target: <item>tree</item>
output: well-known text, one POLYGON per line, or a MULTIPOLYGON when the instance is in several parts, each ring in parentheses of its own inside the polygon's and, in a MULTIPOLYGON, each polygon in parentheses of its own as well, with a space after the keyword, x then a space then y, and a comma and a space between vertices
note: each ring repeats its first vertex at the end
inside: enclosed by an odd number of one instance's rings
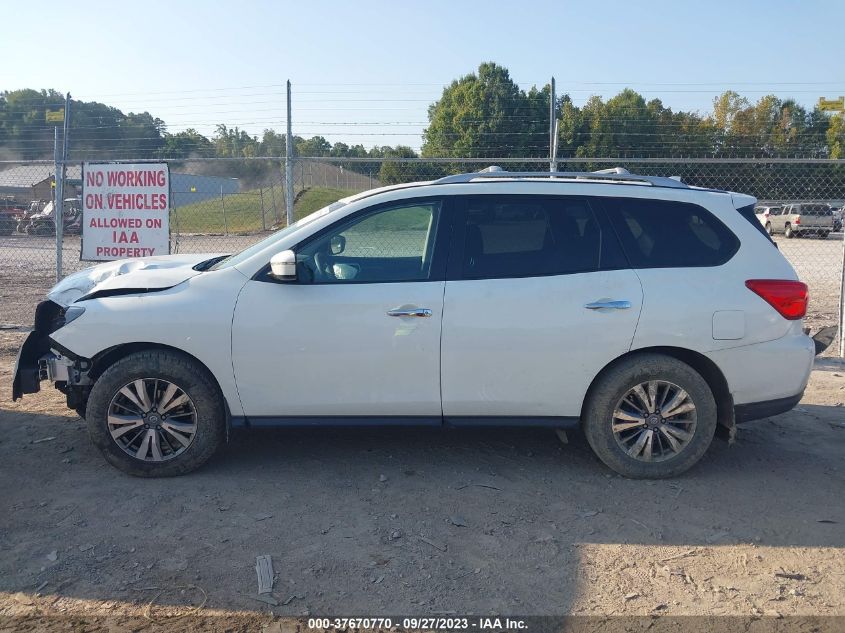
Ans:
POLYGON ((229 128, 224 124, 218 124, 216 130, 213 140, 215 148, 215 154, 217 157, 230 158, 246 158, 253 157, 258 155, 258 141, 256 137, 251 137, 246 131, 242 130, 237 127, 229 128))
POLYGON ((410 147, 400 145, 394 148, 382 148, 382 155, 384 159, 381 163, 378 177, 382 184, 394 184, 413 181, 422 179, 420 163, 391 161, 390 158, 418 158, 417 153, 410 147))
POLYGON ((839 113, 830 118, 829 126, 826 133, 826 138, 831 159, 841 159, 845 158, 845 114, 839 113))
POLYGON ((53 89, 37 91, 30 88, 0 93, 0 143, 6 150, 6 157, 29 159, 52 156, 53 129, 45 123, 45 110, 50 109, 54 110, 64 106, 64 96, 53 89))
POLYGON ((548 155, 548 106, 549 90, 547 86, 541 90, 533 89, 526 94, 510 77, 507 69, 491 62, 480 64, 477 74, 469 74, 454 81, 444 89, 441 98, 428 108, 429 124, 423 134, 422 156, 450 157, 539 156, 548 155))
POLYGON ((320 157, 330 155, 332 147, 330 143, 322 136, 315 136, 306 140, 301 139, 295 143, 296 155, 301 156, 311 156, 320 157))
POLYGON ((286 137, 278 133, 271 129, 265 129, 262 136, 262 139, 259 145, 259 156, 285 157, 286 153, 286 137))
POLYGON ((205 158, 214 156, 214 146, 211 141, 204 136, 200 134, 192 127, 184 131, 174 134, 166 134, 164 138, 164 143, 160 153, 161 158, 170 158, 174 159, 187 158, 205 158))

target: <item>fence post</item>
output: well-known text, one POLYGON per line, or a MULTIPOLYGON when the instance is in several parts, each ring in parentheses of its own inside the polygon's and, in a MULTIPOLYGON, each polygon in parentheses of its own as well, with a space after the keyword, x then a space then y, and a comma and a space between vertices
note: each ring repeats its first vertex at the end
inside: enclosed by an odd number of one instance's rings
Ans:
POLYGON ((845 325, 845 229, 843 229, 842 265, 840 287, 839 325, 839 354, 840 358, 845 358, 845 333, 843 333, 843 325, 845 325))
POLYGON ((274 224, 279 223, 280 219, 275 199, 274 191, 275 187, 272 183, 270 186, 271 202, 273 210, 273 216, 274 224))
POLYGON ((53 206, 55 233, 55 245, 56 251, 55 260, 56 282, 58 283, 61 279, 62 241, 62 224, 61 226, 62 214, 63 180, 61 177, 61 164, 58 125, 54 129, 54 176, 53 199, 53 206))
POLYGON ((224 196, 223 186, 221 184, 220 189, 220 196, 222 212, 224 228, 224 235, 228 234, 226 215, 224 196))
POLYGON ((550 85, 549 125, 550 143, 550 161, 549 166, 550 172, 557 172, 557 161, 556 157, 557 149, 557 130, 556 107, 555 78, 551 77, 550 85))
POLYGON ((286 141, 285 182, 285 193, 286 215, 287 225, 290 226, 294 220, 293 172, 293 152, 292 123, 291 119, 292 115, 291 98, 291 82, 287 79, 287 118, 286 141))
POLYGON ((262 226, 262 230, 266 232, 266 222, 264 202, 263 193, 263 188, 259 189, 260 196, 261 212, 262 226))

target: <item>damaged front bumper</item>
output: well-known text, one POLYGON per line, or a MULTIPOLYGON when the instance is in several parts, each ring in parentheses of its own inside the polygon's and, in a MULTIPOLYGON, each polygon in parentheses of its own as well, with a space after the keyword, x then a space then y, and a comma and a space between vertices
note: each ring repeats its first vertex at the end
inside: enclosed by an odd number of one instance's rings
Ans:
POLYGON ((55 383, 60 390, 67 393, 68 387, 87 387, 90 383, 87 374, 90 364, 88 360, 75 357, 50 339, 50 335, 64 325, 64 308, 50 300, 37 304, 34 328, 28 335, 18 352, 13 376, 12 395, 14 400, 19 400, 23 395, 40 392, 40 381, 45 380, 55 383))

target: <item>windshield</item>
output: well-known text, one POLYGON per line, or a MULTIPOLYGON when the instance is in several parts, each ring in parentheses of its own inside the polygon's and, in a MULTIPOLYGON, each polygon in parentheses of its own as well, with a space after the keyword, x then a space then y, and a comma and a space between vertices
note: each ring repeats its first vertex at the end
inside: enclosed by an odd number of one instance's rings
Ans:
POLYGON ((227 268, 237 265, 246 260, 256 253, 278 241, 302 227, 321 217, 346 205, 346 201, 340 200, 318 210, 282 229, 273 233, 264 239, 238 253, 225 258, 210 267, 209 270, 218 270, 227 268))

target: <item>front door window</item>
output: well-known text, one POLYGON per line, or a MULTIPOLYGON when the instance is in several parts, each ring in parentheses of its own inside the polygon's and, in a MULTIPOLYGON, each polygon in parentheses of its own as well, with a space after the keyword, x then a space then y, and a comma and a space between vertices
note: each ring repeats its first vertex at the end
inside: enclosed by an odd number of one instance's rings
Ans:
POLYGON ((346 222, 297 249, 297 272, 299 282, 307 284, 342 283, 382 283, 416 281, 424 281, 430 279, 435 238, 440 212, 440 202, 418 202, 374 211, 346 222))

